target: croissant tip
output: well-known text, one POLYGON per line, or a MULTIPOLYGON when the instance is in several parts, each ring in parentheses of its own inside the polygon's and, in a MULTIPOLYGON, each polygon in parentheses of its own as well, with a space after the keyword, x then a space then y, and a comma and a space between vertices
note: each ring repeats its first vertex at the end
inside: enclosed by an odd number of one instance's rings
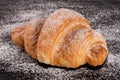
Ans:
POLYGON ((96 67, 97 66, 103 65, 104 62, 106 58, 108 53, 107 49, 106 49, 101 45, 97 45, 93 46, 90 50, 90 52, 88 58, 89 61, 88 62, 89 64, 96 67))

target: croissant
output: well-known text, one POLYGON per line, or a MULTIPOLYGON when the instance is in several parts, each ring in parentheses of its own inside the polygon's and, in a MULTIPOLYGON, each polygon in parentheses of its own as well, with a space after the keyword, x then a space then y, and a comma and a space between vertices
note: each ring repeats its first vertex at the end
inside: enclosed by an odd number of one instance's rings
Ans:
POLYGON ((108 51, 105 39, 104 38, 102 35, 96 32, 91 28, 90 24, 87 19, 80 14, 72 10, 62 8, 57 10, 53 13, 46 19, 36 18, 32 20, 26 25, 24 25, 20 27, 15 28, 11 33, 12 41, 18 45, 24 48, 25 48, 26 52, 34 59, 38 60, 38 61, 43 63, 48 64, 55 66, 65 67, 70 68, 76 68, 82 65, 87 64, 91 65, 92 66, 98 66, 103 64, 108 54, 108 51))

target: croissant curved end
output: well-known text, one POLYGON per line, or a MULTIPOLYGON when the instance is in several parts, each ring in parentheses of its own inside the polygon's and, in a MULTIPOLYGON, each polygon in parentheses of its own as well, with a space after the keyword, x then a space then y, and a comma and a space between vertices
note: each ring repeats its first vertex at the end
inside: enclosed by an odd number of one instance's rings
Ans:
POLYGON ((11 33, 12 38, 11 36, 13 42, 22 47, 24 47, 24 40, 22 35, 24 34, 25 29, 26 25, 22 26, 21 26, 14 29, 11 33))
POLYGON ((95 46, 90 49, 90 53, 91 57, 89 57, 89 62, 88 63, 93 66, 95 66, 102 65, 104 62, 106 58, 108 53, 106 49, 100 45, 97 45, 95 46), (92 57, 93 57, 93 58, 92 59, 92 57))
POLYGON ((98 66, 103 65, 106 59, 108 54, 108 50, 106 45, 106 41, 105 43, 103 39, 103 41, 99 40, 100 41, 93 42, 89 47, 89 49, 87 55, 87 63, 92 66, 98 66))

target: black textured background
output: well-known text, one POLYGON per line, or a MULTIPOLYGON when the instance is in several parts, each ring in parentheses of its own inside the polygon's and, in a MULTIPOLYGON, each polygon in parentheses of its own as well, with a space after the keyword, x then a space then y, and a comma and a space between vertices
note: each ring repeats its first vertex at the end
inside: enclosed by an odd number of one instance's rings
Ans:
POLYGON ((8 0, 0 0, 0 80, 120 80, 120 1, 118 0, 57 0, 8 0), (66 8, 74 10, 80 13, 86 17, 88 19, 92 26, 92 28, 99 32, 103 34, 103 35, 106 39, 108 46, 109 51, 109 55, 104 65, 99 67, 94 68, 87 65, 82 66, 76 69, 69 69, 57 67, 55 67, 48 65, 43 64, 38 62, 34 60, 26 54, 25 50, 21 48, 16 45, 11 41, 10 32, 16 27, 20 25, 25 24, 31 19, 39 16, 40 17, 45 18, 51 13, 57 9, 59 9, 60 8, 66 8))

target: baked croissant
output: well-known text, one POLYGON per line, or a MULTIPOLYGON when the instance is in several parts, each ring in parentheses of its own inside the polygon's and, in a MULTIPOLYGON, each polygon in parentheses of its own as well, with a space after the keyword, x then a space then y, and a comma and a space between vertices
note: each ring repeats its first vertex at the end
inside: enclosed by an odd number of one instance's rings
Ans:
POLYGON ((58 66, 70 68, 76 68, 87 63, 92 66, 96 66, 101 65, 103 64, 108 54, 108 51, 104 37, 96 32, 91 28, 90 24, 87 19, 86 19, 80 14, 72 10, 66 9, 59 9, 52 13, 47 19, 43 19, 37 18, 32 20, 26 25, 19 27, 18 27, 11 32, 11 34, 13 42, 20 46, 25 48, 26 52, 33 58, 39 61, 40 62, 53 65, 54 66, 58 66))

